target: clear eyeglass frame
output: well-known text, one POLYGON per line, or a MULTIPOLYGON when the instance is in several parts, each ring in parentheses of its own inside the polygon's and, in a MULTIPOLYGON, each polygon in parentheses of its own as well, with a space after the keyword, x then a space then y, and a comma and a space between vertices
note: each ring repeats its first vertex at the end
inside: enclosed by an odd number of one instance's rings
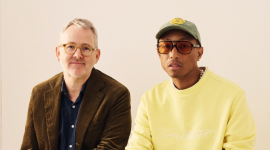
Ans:
POLYGON ((79 49, 80 49, 82 55, 85 56, 90 56, 93 52, 94 50, 95 52, 96 48, 92 48, 88 46, 78 46, 74 44, 67 43, 67 44, 63 44, 59 45, 59 47, 63 47, 66 53, 72 55, 79 49), (67 45, 70 46, 74 46, 75 48, 74 52, 70 53, 71 52, 67 52, 66 47, 67 45), (86 51, 82 51, 82 47, 86 47, 90 49, 91 50, 89 54, 87 53, 84 52, 86 51))

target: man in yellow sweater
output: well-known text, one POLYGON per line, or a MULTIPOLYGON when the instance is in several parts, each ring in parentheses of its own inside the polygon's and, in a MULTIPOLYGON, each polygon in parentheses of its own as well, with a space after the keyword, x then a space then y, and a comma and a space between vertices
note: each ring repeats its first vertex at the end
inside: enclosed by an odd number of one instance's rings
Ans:
POLYGON ((157 52, 163 68, 171 78, 155 86, 144 94, 140 103, 135 121, 136 125, 133 132, 126 150, 223 150, 254 150, 256 132, 255 123, 247 103, 245 93, 238 85, 226 79, 215 74, 206 67, 198 67, 197 63, 203 55, 203 48, 201 45, 201 39, 197 28, 194 23, 180 18, 175 18, 162 26, 156 35, 157 43, 157 52))

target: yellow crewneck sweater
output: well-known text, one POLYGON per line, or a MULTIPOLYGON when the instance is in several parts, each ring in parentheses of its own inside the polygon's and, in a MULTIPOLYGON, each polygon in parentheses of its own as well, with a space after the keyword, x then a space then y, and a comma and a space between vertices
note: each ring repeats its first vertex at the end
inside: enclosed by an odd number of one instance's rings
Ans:
POLYGON ((170 83, 170 79, 155 86, 150 90, 146 92, 143 96, 137 112, 137 116, 135 120, 136 124, 133 132, 126 150, 212 150, 222 150, 222 148, 226 150, 253 150, 254 148, 256 131, 254 120, 250 111, 246 100, 245 93, 239 86, 232 82, 215 74, 211 71, 208 68, 202 78, 196 84, 189 88, 184 90, 176 90, 170 83))

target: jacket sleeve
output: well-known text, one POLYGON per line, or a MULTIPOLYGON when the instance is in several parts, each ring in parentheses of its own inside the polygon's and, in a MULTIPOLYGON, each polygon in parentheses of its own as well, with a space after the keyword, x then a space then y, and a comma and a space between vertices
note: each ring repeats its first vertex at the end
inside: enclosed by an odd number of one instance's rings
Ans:
POLYGON ((116 94, 112 108, 109 113, 107 118, 103 133, 100 142, 94 150, 112 150, 110 149, 124 150, 124 149, 127 144, 130 133, 131 127, 131 112, 130 99, 130 95, 129 91, 125 88, 123 88, 117 93, 116 94))
POLYGON ((126 146, 126 150, 153 150, 153 147, 151 133, 149 124, 148 115, 144 99, 143 97, 138 108, 137 115, 136 119, 135 120, 136 124, 132 133, 132 137, 130 139, 127 148, 126 146))
POLYGON ((244 92, 240 92, 234 101, 231 108, 228 120, 227 127, 224 138, 223 148, 226 150, 254 150, 254 148, 256 137, 256 129, 254 120, 247 103, 245 94, 244 92))
POLYGON ((25 128, 25 130, 22 143, 21 148, 21 150, 39 150, 39 148, 36 135, 34 127, 33 118, 33 112, 32 108, 33 102, 33 91, 32 93, 29 105, 27 117, 25 128))

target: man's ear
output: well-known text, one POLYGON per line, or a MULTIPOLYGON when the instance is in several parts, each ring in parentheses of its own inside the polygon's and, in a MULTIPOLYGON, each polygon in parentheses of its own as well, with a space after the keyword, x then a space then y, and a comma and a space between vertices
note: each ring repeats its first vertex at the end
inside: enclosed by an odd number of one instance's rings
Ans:
POLYGON ((100 49, 97 49, 95 55, 96 60, 95 65, 97 63, 100 57, 101 51, 100 53, 100 49))
POLYGON ((203 54, 203 47, 200 47, 198 50, 198 56, 197 60, 200 60, 203 54))
POLYGON ((58 61, 60 61, 60 50, 58 46, 55 48, 55 53, 58 61))

